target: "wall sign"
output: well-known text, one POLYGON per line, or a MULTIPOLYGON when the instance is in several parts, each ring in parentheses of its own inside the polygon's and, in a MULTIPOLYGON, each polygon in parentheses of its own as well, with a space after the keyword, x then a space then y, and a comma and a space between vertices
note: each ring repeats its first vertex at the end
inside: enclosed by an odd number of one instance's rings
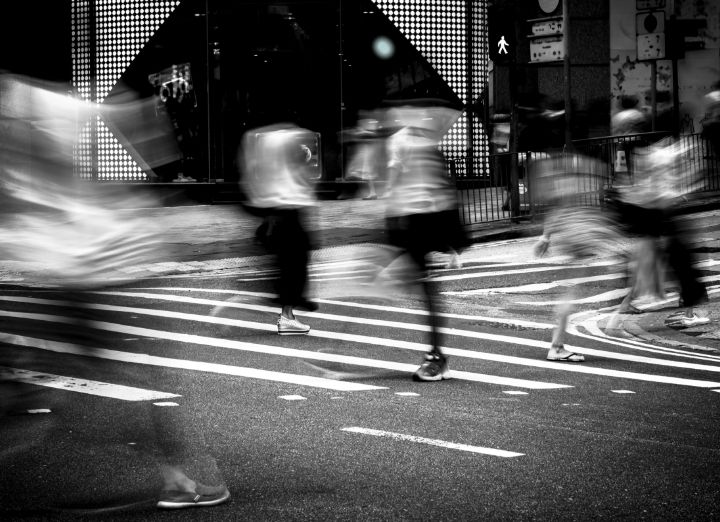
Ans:
POLYGON ((636 0, 636 10, 648 10, 665 8, 666 4, 665 0, 636 0))
POLYGON ((545 13, 549 14, 555 11, 558 7, 560 0, 538 0, 539 8, 545 13))

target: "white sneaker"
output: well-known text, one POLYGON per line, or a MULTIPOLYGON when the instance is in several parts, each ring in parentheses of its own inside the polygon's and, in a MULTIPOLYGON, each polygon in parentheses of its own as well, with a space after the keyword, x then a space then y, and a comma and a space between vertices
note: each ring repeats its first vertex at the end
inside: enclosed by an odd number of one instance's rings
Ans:
POLYGON ((698 315, 694 313, 692 317, 683 316, 679 317, 673 317, 668 320, 667 325, 678 328, 685 328, 709 323, 710 321, 708 317, 703 317, 698 315))
POLYGON ((280 335, 301 335, 309 333, 310 329, 308 325, 302 323, 296 319, 288 319, 281 315, 277 321, 278 333, 280 335))

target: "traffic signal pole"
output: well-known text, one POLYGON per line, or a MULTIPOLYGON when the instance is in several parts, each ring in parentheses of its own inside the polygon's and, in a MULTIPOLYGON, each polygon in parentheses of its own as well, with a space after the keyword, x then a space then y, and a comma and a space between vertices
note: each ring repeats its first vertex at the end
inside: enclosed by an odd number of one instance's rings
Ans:
POLYGON ((565 136, 565 146, 566 150, 571 150, 572 146, 572 126, 571 83, 570 50, 570 27, 569 4, 569 0, 562 0, 562 6, 563 44, 563 72, 564 82, 565 136))
POLYGON ((510 199, 511 221, 516 222, 520 215, 519 173, 518 156, 518 120, 519 116, 518 112, 517 93, 517 72, 514 60, 509 66, 511 120, 510 139, 510 199))

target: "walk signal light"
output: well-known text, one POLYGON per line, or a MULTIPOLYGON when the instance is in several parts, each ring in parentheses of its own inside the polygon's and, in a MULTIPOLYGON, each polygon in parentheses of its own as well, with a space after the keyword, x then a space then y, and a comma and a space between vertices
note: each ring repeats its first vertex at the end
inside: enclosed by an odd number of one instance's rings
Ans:
POLYGON ((517 44, 515 21, 513 13, 505 7, 494 6, 490 6, 488 10, 488 16, 487 20, 488 28, 488 32, 489 58, 493 61, 495 65, 501 65, 514 63, 516 54, 517 44))

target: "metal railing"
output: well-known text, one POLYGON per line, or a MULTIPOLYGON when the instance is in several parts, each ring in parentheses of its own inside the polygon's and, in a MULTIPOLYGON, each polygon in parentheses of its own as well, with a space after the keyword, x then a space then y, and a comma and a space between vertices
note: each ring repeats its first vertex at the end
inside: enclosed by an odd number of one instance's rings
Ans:
MULTIPOLYGON (((466 226, 501 221, 509 221, 522 217, 531 217, 545 211, 543 192, 547 187, 539 186, 531 170, 545 161, 543 168, 554 168, 547 161, 558 163, 555 168, 573 172, 572 180, 573 188, 586 205, 603 205, 604 192, 618 183, 632 182, 633 166, 630 151, 656 144, 671 135, 659 132, 631 135, 602 137, 575 141, 572 154, 561 151, 537 152, 522 152, 517 154, 519 213, 514 213, 510 195, 512 191, 512 153, 491 154, 488 158, 488 173, 482 176, 456 179, 462 221, 466 226), (578 156, 590 158, 592 166, 567 164, 578 156)), ((715 155, 710 143, 698 134, 682 135, 675 143, 683 152, 675 159, 673 176, 676 192, 683 194, 720 191, 720 159, 715 155)))

